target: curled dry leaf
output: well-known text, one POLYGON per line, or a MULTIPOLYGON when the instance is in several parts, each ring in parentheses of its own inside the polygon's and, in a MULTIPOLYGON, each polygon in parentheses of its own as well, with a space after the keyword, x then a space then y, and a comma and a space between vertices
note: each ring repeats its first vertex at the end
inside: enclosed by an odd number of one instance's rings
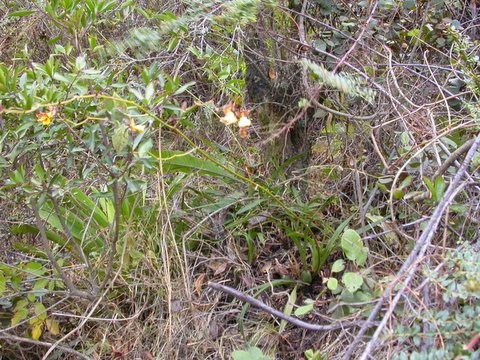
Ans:
POLYGON ((195 292, 196 291, 198 296, 201 296, 201 291, 206 281, 206 277, 205 273, 201 273, 196 279, 194 284, 195 288, 195 292))
POLYGON ((223 263, 219 266, 217 268, 214 273, 214 276, 216 276, 222 273, 226 270, 228 264, 226 263, 227 262, 223 263))

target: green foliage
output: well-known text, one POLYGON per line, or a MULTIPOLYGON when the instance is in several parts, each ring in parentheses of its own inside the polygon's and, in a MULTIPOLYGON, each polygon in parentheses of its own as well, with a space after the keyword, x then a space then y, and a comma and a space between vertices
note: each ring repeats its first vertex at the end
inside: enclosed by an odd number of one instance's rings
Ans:
POLYGON ((362 266, 364 265, 367 259, 368 252, 368 248, 364 246, 360 236, 355 230, 351 229, 347 229, 343 234, 341 240, 341 247, 345 255, 349 260, 354 261, 357 265, 362 266))
POLYGON ((30 333, 30 337, 35 340, 39 339, 45 329, 52 334, 58 334, 60 329, 58 321, 49 315, 44 302, 44 295, 51 291, 63 289, 63 284, 59 281, 48 279, 48 271, 44 263, 33 261, 26 263, 21 263, 14 267, 12 266, 0 265, 0 306, 3 310, 3 319, 8 318, 9 322, 8 326, 15 328, 20 327, 30 333), (18 292, 25 292, 24 296, 14 296, 18 292))
MULTIPOLYGON (((283 313, 288 316, 291 316, 292 312, 293 312, 294 306, 297 300, 297 287, 294 287, 294 288, 289 295, 288 301, 287 302, 284 308, 283 313)), ((286 320, 281 320, 281 322, 279 328, 279 334, 283 333, 287 324, 286 320)))
MULTIPOLYGON (((339 299, 346 303, 369 301, 374 295, 378 289, 374 285, 372 279, 370 279, 368 271, 363 270, 355 271, 347 271, 352 265, 356 268, 365 266, 369 251, 363 244, 362 240, 358 232, 352 229, 347 229, 343 232, 340 243, 340 246, 345 256, 351 263, 346 262, 344 259, 337 259, 331 266, 331 276, 325 280, 327 288, 333 294, 338 295, 339 299), (341 279, 336 278, 341 275, 341 279)), ((334 311, 334 317, 340 317, 349 313, 358 311, 353 307, 346 305, 334 311)))
POLYGON ((423 179, 429 190, 432 195, 432 198, 437 202, 438 202, 442 199, 446 186, 445 180, 444 180, 442 176, 438 176, 433 183, 427 178, 425 176, 424 179, 423 179))
POLYGON ((312 349, 306 350, 304 354, 307 360, 324 360, 324 358, 321 354, 319 350, 315 351, 312 349))
POLYGON ((460 355, 462 359, 476 359, 480 354, 480 350, 468 350, 464 348, 480 331, 480 320, 477 316, 480 312, 480 253, 471 244, 463 243, 461 249, 449 252, 445 259, 445 264, 440 273, 425 267, 424 272, 432 287, 437 289, 439 297, 431 300, 441 300, 443 305, 423 307, 420 314, 409 314, 409 319, 413 321, 408 326, 402 325, 397 326, 394 336, 402 340, 412 342, 415 349, 409 353, 405 351, 400 352, 394 359, 438 359, 455 358, 460 355), (432 346, 425 350, 420 350, 422 344, 434 342, 438 336, 442 336, 443 346, 440 350, 432 346))
POLYGON ((357 273, 353 272, 345 272, 342 277, 342 280, 345 287, 350 293, 353 293, 357 291, 361 287, 363 283, 363 279, 362 276, 357 273))
POLYGON ((235 360, 267 360, 271 359, 271 358, 263 354, 263 352, 257 347, 250 347, 246 350, 237 350, 232 353, 232 358, 235 360))

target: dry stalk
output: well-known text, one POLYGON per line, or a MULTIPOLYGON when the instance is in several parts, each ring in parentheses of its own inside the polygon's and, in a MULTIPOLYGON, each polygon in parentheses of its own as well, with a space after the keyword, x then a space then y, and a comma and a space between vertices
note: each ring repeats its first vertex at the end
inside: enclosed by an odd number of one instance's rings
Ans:
POLYGON ((368 328, 374 326, 375 322, 368 322, 360 320, 349 321, 340 322, 328 325, 320 325, 308 323, 291 316, 285 314, 269 306, 255 298, 232 288, 218 283, 209 282, 207 287, 226 293, 263 311, 269 314, 277 317, 301 328, 314 331, 329 331, 349 328, 351 327, 360 326, 368 328))

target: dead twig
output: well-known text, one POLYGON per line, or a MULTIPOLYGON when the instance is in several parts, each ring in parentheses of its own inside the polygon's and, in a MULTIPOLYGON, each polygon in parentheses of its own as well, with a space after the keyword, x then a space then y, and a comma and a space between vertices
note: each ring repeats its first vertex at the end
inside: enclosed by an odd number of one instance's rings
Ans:
POLYGON ((368 28, 370 23, 372 20, 377 8, 379 1, 375 1, 372 8, 370 12, 370 14, 367 20, 364 24, 357 38, 349 49, 342 57, 335 67, 332 73, 336 73, 354 50, 361 40, 362 39, 365 32, 368 28))
POLYGON ((291 316, 289 316, 269 306, 257 299, 249 295, 243 293, 237 290, 227 286, 212 282, 208 282, 208 287, 226 293, 263 311, 269 314, 277 317, 301 328, 314 331, 329 331, 348 328, 357 326, 368 327, 366 328, 376 325, 373 322, 368 325, 366 321, 358 320, 346 322, 340 322, 328 325, 320 325, 308 323, 291 316))

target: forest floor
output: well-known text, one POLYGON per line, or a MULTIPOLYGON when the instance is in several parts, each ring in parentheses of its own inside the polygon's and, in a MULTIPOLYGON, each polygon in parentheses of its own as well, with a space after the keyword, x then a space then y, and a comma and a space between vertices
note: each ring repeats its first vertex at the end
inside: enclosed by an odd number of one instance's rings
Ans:
POLYGON ((480 35, 476 1, 302 1, 218 0, 154 1, 62 0, 36 1, 1 1, 0 7, 0 356, 9 359, 220 359, 249 360, 288 359, 480 359, 480 132, 480 35))

